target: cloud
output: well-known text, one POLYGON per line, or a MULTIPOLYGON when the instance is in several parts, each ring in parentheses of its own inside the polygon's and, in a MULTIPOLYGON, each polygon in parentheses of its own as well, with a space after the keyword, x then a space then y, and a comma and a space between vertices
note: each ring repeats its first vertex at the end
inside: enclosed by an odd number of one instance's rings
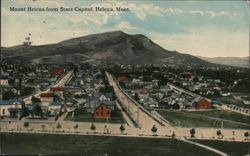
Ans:
POLYGON ((218 12, 207 10, 209 11, 194 10, 190 10, 192 11, 187 12, 192 15, 197 14, 203 16, 208 16, 209 18, 222 17, 226 17, 233 18, 238 17, 242 14, 238 13, 230 13, 226 11, 218 11, 218 12))
POLYGON ((129 30, 137 28, 135 27, 128 22, 124 21, 122 22, 121 22, 115 26, 115 29, 124 30, 129 30))
POLYGON ((146 4, 136 5, 133 3, 127 3, 128 6, 133 14, 141 20, 145 20, 146 16, 151 15, 159 16, 170 15, 179 15, 183 13, 183 10, 176 8, 164 8, 157 5, 151 4, 146 4))

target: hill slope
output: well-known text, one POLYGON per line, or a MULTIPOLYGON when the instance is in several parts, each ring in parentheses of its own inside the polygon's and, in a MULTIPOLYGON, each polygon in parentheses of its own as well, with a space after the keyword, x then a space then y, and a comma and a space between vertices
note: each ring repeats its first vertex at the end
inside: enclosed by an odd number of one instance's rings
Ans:
POLYGON ((250 65, 250 62, 249 57, 218 57, 212 58, 202 57, 198 57, 206 61, 217 64, 221 64, 224 65, 237 67, 248 68, 250 67, 249 63, 250 65))
POLYGON ((150 39, 143 35, 130 35, 125 33, 121 31, 112 31, 114 32, 109 32, 70 39, 54 44, 35 46, 26 47, 21 45, 13 47, 5 48, 1 48, 3 56, 8 57, 19 56, 27 60, 31 60, 38 63, 61 63, 67 61, 76 62, 80 62, 84 60, 91 59, 103 61, 115 62, 127 64, 152 64, 150 63, 158 64, 162 63, 171 64, 185 65, 189 64, 204 65, 211 65, 208 62, 194 56, 186 54, 182 54, 175 51, 169 51, 164 49, 151 41, 150 39))

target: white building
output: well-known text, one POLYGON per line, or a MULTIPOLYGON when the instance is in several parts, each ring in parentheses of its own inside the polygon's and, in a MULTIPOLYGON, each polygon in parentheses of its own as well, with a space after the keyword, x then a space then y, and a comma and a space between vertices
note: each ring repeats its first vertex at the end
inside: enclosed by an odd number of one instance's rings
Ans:
POLYGON ((10 116, 10 111, 8 111, 12 108, 16 108, 21 109, 22 107, 21 102, 18 100, 12 100, 2 101, 1 99, 0 104, 0 116, 10 116))
POLYGON ((0 79, 0 86, 8 86, 9 84, 8 83, 8 79, 0 79))

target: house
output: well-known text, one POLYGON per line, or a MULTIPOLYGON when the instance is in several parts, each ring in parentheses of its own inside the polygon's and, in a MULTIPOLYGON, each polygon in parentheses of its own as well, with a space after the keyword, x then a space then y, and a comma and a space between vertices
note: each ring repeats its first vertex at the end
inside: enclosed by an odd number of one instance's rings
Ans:
POLYGON ((52 70, 52 75, 55 76, 59 76, 63 74, 63 69, 58 67, 54 68, 52 70))
POLYGON ((99 101, 102 102, 106 103, 106 102, 110 101, 110 98, 108 98, 104 95, 102 95, 99 97, 99 101))
POLYGON ((8 86, 9 85, 8 80, 9 79, 0 79, 0 86, 8 86))
POLYGON ((206 100, 205 98, 199 97, 197 98, 192 101, 192 105, 197 109, 211 109, 212 105, 210 101, 206 100))
POLYGON ((106 104, 102 103, 95 109, 94 113, 94 117, 97 118, 110 118, 111 116, 112 109, 107 106, 106 104))
POLYGON ((22 106, 21 102, 22 104, 21 100, 17 99, 12 99, 8 100, 0 100, 0 116, 6 116, 14 118, 18 117, 18 114, 20 114, 22 106))
POLYGON ((60 102, 54 102, 50 104, 48 108, 48 112, 49 111, 51 115, 55 115, 59 114, 60 110, 61 112, 62 107, 62 103, 60 102))
POLYGON ((53 102, 54 98, 54 94, 50 92, 46 93, 41 93, 40 95, 40 99, 43 107, 44 106, 49 106, 49 104, 53 102))
POLYGON ((126 83, 128 82, 128 77, 124 76, 118 76, 117 79, 119 82, 123 82, 126 83))
POLYGON ((62 87, 52 87, 50 88, 50 92, 51 92, 58 95, 62 95, 64 91, 64 88, 62 87))
POLYGON ((138 96, 141 98, 148 98, 149 96, 149 92, 146 90, 141 90, 140 92, 139 90, 138 96))

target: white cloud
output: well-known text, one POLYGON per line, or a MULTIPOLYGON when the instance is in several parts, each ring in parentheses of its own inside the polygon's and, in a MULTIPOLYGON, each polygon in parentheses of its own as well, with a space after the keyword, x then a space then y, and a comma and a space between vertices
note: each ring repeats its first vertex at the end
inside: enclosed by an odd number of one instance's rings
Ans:
POLYGON ((179 15, 183 13, 183 10, 176 8, 164 8, 157 5, 152 4, 148 4, 136 5, 132 3, 127 3, 128 7, 130 8, 131 12, 135 14, 139 19, 144 20, 145 20, 146 16, 149 15, 163 16, 166 15, 179 15))
POLYGON ((242 14, 236 13, 231 13, 224 11, 214 12, 216 11, 206 11, 196 10, 192 10, 187 13, 192 14, 198 14, 202 16, 208 16, 210 18, 221 17, 225 17, 234 18, 239 16, 242 14))
POLYGON ((120 22, 117 26, 116 24, 115 29, 122 30, 129 30, 137 28, 135 27, 128 22, 122 21, 124 22, 120 22))

